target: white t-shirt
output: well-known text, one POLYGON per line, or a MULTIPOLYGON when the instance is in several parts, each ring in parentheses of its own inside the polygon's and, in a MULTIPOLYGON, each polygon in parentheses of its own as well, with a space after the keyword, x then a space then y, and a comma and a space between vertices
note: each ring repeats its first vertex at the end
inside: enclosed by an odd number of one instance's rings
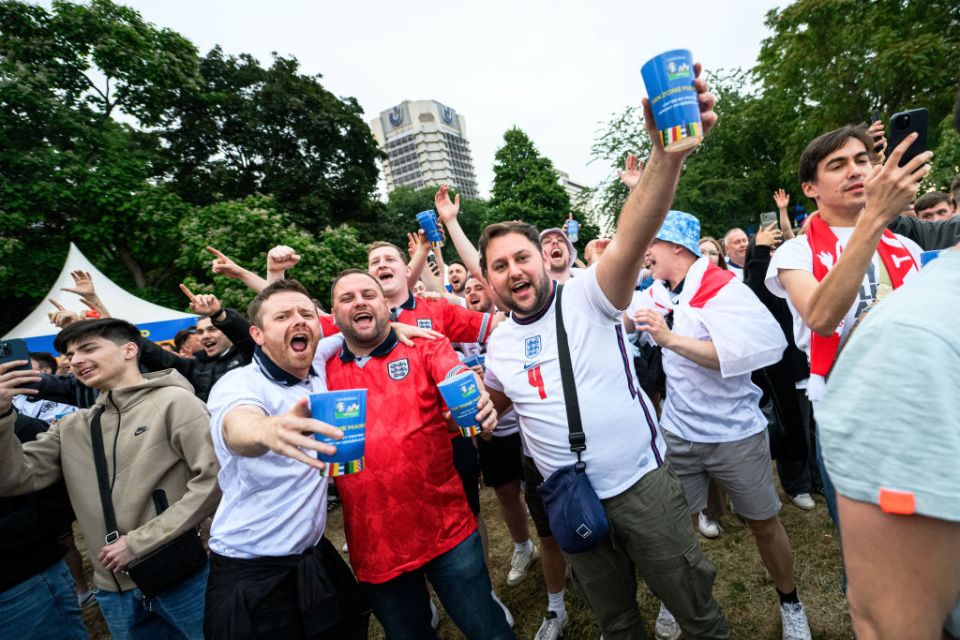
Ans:
POLYGON ((53 421, 77 411, 76 406, 59 403, 48 400, 38 400, 26 395, 17 395, 12 398, 12 403, 19 414, 38 419, 51 424, 53 421))
POLYGON ((661 428, 687 441, 703 443, 737 442, 765 430, 767 422, 758 406, 762 392, 750 379, 754 370, 779 362, 787 343, 779 324, 751 290, 741 282, 731 278, 703 307, 693 307, 689 303, 698 291, 702 277, 709 263, 708 258, 701 258, 689 268, 680 296, 674 295, 659 281, 648 289, 635 294, 628 314, 632 316, 639 309, 654 309, 663 314, 673 311, 673 332, 679 335, 713 342, 720 364, 720 371, 705 367, 669 349, 661 350, 666 382, 666 395, 660 424, 661 428))
POLYGON ((728 261, 727 264, 728 270, 734 274, 739 281, 743 282, 744 278, 743 272, 744 271, 742 267, 738 267, 728 261))
MULTIPOLYGON (((813 255, 807 236, 799 236, 786 242, 774 252, 764 282, 767 287, 773 294, 786 300, 792 315, 794 336, 797 347, 806 353, 809 361, 811 331, 790 299, 779 278, 779 269, 789 270, 797 269, 813 273, 813 255)), ((840 346, 845 343, 850 329, 859 315, 875 300, 882 266, 879 254, 875 252, 872 261, 865 274, 857 299, 850 307, 839 327, 841 338, 840 346)), ((854 227, 830 227, 841 247, 845 247, 854 231, 854 227)), ((914 241, 899 235, 895 235, 913 256, 919 266, 922 249, 914 241)))
MULTIPOLYGON (((609 302, 597 282, 595 268, 589 268, 567 282, 563 290, 563 313, 578 395, 586 446, 583 456, 588 476, 599 497, 603 499, 618 495, 628 489, 647 473, 661 466, 666 450, 651 403, 639 386, 620 322, 622 313, 609 302)), ((485 381, 490 388, 501 391, 513 401, 525 445, 542 475, 547 478, 560 468, 574 464, 577 457, 571 452, 557 345, 554 292, 545 310, 538 315, 519 320, 512 316, 500 323, 488 342, 485 381)))
POLYGON ((326 392, 325 361, 339 351, 343 343, 339 335, 321 341, 313 364, 314 372, 307 380, 288 385, 278 380, 269 361, 265 364, 256 357, 250 364, 227 373, 213 387, 208 402, 211 418, 211 431, 216 454, 221 467, 218 479, 223 495, 213 520, 209 545, 212 551, 228 557, 248 559, 266 556, 282 556, 300 554, 318 543, 324 531, 326 519, 327 479, 319 471, 300 462, 271 451, 257 457, 246 457, 235 454, 224 442, 222 423, 224 416, 238 406, 255 406, 272 416, 285 413, 300 399, 315 393, 326 392))

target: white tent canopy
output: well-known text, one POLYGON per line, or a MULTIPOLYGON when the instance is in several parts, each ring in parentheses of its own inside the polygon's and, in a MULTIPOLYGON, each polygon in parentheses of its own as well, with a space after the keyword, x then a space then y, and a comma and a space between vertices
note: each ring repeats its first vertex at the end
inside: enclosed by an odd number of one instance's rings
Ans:
POLYGON ((65 263, 58 277, 39 306, 21 322, 3 337, 3 339, 20 338, 25 339, 31 351, 53 351, 53 340, 58 330, 50 323, 47 313, 55 310, 49 299, 55 299, 68 309, 76 310, 87 309, 74 293, 62 292, 60 288, 74 288, 74 282, 70 273, 77 270, 90 272, 98 295, 111 316, 126 320, 138 326, 145 337, 155 341, 169 340, 181 329, 195 325, 197 316, 165 308, 134 296, 110 280, 101 272, 71 243, 65 263))

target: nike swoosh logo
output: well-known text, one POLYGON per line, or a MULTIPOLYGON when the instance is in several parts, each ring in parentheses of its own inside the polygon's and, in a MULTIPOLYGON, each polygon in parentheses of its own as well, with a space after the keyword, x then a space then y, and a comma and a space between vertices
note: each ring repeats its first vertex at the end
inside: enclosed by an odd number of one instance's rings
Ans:
POLYGON ((147 426, 141 426, 136 429, 134 433, 134 437, 140 435, 148 430, 150 428, 147 426))
POLYGON ((523 366, 524 370, 528 370, 535 367, 540 365, 540 363, 538 362, 533 362, 531 363, 525 363, 523 366))

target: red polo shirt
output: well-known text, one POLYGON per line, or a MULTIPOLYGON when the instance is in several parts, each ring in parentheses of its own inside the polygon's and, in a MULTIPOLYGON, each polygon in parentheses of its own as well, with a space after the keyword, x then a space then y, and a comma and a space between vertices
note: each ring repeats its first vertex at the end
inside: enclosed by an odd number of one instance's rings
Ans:
POLYGON ((400 323, 427 329, 433 329, 443 334, 453 342, 474 343, 485 343, 490 334, 491 314, 471 310, 444 300, 429 300, 415 297, 411 294, 407 301, 393 311, 393 318, 400 323))
POLYGON ((446 339, 416 340, 413 348, 401 344, 392 330, 386 340, 367 357, 357 358, 345 346, 339 355, 326 362, 327 385, 330 390, 361 388, 368 389, 364 470, 356 474, 336 477, 336 485, 343 502, 345 531, 352 564, 358 581, 381 584, 418 567, 455 547, 476 529, 476 521, 470 510, 452 458, 446 422, 443 417, 444 405, 436 384, 465 370, 446 339))
MULTIPOLYGON (((451 303, 445 300, 427 300, 410 294, 406 302, 392 310, 391 320, 404 324, 439 331, 453 342, 464 343, 485 343, 490 334, 491 314, 474 311, 451 303)), ((323 338, 339 333, 339 328, 333 323, 332 316, 320 316, 323 338)))

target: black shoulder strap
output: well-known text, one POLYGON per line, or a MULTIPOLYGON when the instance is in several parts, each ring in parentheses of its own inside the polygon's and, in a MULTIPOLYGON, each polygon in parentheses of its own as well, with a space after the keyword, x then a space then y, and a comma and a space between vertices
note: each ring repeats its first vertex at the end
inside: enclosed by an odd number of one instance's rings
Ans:
POLYGON ((581 453, 586 450, 585 436, 583 432, 577 392, 567 335, 563 321, 562 310, 562 285, 557 282, 555 309, 558 350, 561 370, 561 377, 565 401, 568 424, 570 448, 578 457, 577 468, 581 470, 586 466, 581 460, 581 453))
POLYGON ((93 416, 90 427, 91 435, 91 441, 99 489, 106 528, 105 544, 111 544, 120 538, 111 494, 111 489, 108 477, 107 465, 101 425, 101 417, 106 407, 101 406, 97 408, 93 416))

